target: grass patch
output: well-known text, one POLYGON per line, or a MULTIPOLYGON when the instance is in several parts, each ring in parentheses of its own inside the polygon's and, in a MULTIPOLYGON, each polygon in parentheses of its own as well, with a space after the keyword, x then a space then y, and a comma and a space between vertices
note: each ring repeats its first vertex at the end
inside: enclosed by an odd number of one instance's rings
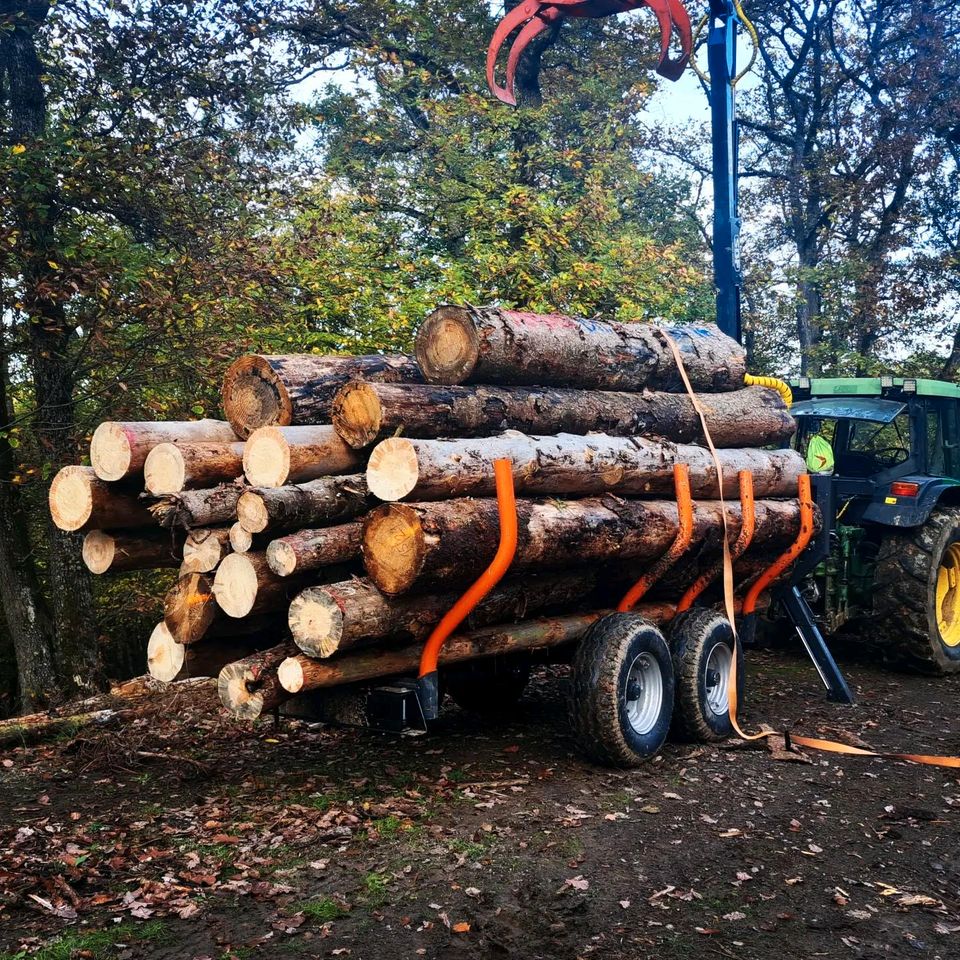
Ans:
POLYGON ((318 899, 303 901, 297 905, 297 911, 303 913, 308 919, 321 923, 329 922, 345 915, 347 911, 339 902, 329 897, 323 897, 318 899))
POLYGON ((372 871, 364 877, 362 897, 366 905, 372 908, 383 906, 389 899, 389 891, 388 887, 389 879, 386 875, 372 871))
POLYGON ((449 844, 449 848, 453 853, 465 855, 467 859, 473 861, 482 859, 488 853, 488 846, 480 842, 458 838, 453 838, 449 844))
POLYGON ((0 960, 24 960, 29 957, 33 960, 68 960, 80 953, 88 960, 107 960, 113 956, 117 945, 165 940, 169 935, 164 921, 154 920, 142 924, 122 923, 108 929, 89 931, 69 931, 32 954, 24 952, 0 954, 0 960))

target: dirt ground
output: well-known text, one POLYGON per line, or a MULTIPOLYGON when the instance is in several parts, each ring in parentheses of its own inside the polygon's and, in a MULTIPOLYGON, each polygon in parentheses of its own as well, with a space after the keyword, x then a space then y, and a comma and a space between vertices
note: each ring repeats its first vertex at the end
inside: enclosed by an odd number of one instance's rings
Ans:
MULTIPOLYGON (((540 673, 514 718, 500 725, 482 724, 450 705, 435 732, 421 738, 266 720, 253 727, 228 723, 201 709, 208 694, 165 696, 156 712, 126 726, 5 753, 0 768, 0 957, 228 959, 249 957, 666 958, 959 957, 960 948, 960 777, 956 771, 883 760, 812 754, 777 760, 765 747, 671 743, 660 758, 636 771, 595 769, 577 757, 565 721, 563 667, 540 673)), ((895 675, 845 657, 843 665, 860 701, 852 708, 828 704, 808 662, 779 653, 750 653, 747 722, 860 739, 877 748, 960 754, 959 678, 945 681, 895 675)))

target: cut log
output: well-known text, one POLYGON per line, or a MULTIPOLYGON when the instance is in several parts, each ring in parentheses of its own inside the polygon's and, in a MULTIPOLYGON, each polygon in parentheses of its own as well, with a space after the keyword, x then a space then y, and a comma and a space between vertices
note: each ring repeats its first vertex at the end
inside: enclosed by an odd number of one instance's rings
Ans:
POLYGON ((238 520, 230 527, 229 534, 230 546, 235 553, 246 553, 252 550, 262 551, 268 547, 272 539, 269 533, 255 535, 246 530, 238 520))
POLYGON ((166 594, 164 602, 164 621, 173 638, 180 644, 191 644, 197 642, 205 636, 218 617, 219 612, 213 590, 213 583, 211 578, 201 573, 191 572, 179 578, 176 584, 166 594))
POLYGON ((277 667, 288 657, 296 653, 296 647, 289 643, 284 643, 256 653, 225 666, 219 673, 217 685, 221 703, 234 718, 255 720, 263 711, 273 709, 291 696, 280 685, 277 675, 277 667))
POLYGON ((236 516, 245 529, 252 533, 258 533, 268 529, 296 529, 334 521, 350 519, 364 512, 369 504, 365 479, 357 474, 340 477, 323 478, 302 484, 275 488, 262 488, 246 491, 239 499, 236 516))
MULTIPOLYGON (((495 555, 499 538, 498 506, 494 500, 458 500, 421 504, 386 504, 368 514, 361 534, 364 563, 371 581, 386 594, 401 594, 418 583, 461 582, 485 567, 495 555)), ((513 568, 557 568, 617 558, 652 560, 664 553, 675 538, 678 526, 676 502, 624 500, 611 496, 564 502, 518 500, 518 543, 513 568)), ((796 501, 761 501, 756 502, 756 520, 753 544, 759 547, 772 539, 794 537, 800 520, 796 501)), ((697 544, 722 529, 722 513, 718 501, 695 503, 692 544, 697 544)), ((726 504, 730 536, 735 539, 740 527, 740 504, 726 504)))
POLYGON ((348 562, 360 555, 360 538, 361 524, 356 521, 326 528, 306 529, 272 541, 267 548, 266 557, 271 570, 278 576, 287 577, 328 566, 348 562))
POLYGON ((129 528, 148 527, 153 525, 153 519, 146 506, 141 503, 135 493, 117 488, 100 479, 91 467, 79 466, 66 466, 57 473, 51 484, 48 496, 50 513, 55 525, 63 530, 72 531, 95 529, 103 530, 129 528))
MULTIPOLYGON (((459 440, 413 440, 395 436, 379 443, 371 453, 366 476, 369 492, 382 500, 393 501, 403 499, 436 500, 462 496, 488 496, 495 493, 493 461, 504 457, 512 462, 515 489, 519 493, 581 496, 609 492, 630 496, 670 495, 674 489, 673 467, 679 462, 688 465, 692 495, 696 498, 715 498, 719 496, 715 465, 709 451, 703 447, 635 437, 618 438, 597 434, 586 436, 563 434, 556 437, 531 437, 512 431, 494 438, 459 440)), ((799 477, 807 471, 802 456, 794 450, 719 449, 718 454, 724 477, 724 497, 738 496, 738 471, 752 471, 755 497, 796 496, 799 477)))
POLYGON ((329 356, 297 355, 275 356, 249 355, 240 358, 231 365, 224 378, 222 396, 225 414, 238 435, 245 438, 258 428, 265 426, 307 425, 329 423, 330 403, 337 390, 351 380, 358 379, 388 382, 422 382, 422 375, 413 358, 408 356, 329 356))
POLYGON ((182 526, 187 528, 208 527, 231 523, 237 519, 237 505, 244 487, 237 483, 226 483, 207 490, 187 491, 162 497, 150 507, 150 513, 160 525, 165 527, 182 526))
POLYGON ((490 308, 473 308, 446 306, 434 311, 421 326, 416 339, 416 358, 427 382, 455 385, 470 382, 564 386, 618 390, 658 389, 679 392, 684 388, 665 334, 676 342, 694 390, 713 392, 741 389, 746 370, 744 349, 713 325, 660 328, 644 323, 622 323, 555 315, 541 315, 490 308))
MULTIPOLYGON (((491 436, 508 428, 541 435, 600 432, 613 436, 660 436, 676 442, 700 442, 703 428, 687 394, 645 390, 639 393, 590 390, 485 386, 401 385, 353 382, 340 390, 332 403, 332 422, 341 437, 355 449, 392 435, 418 438, 491 436)), ((719 447, 762 446, 784 443, 797 428, 777 391, 759 387, 749 387, 725 393, 699 395, 714 445, 719 447)))
POLYGON ((248 635, 207 638, 203 643, 189 646, 177 643, 165 623, 161 621, 154 629, 148 642, 147 663, 150 675, 155 679, 165 682, 197 677, 217 677, 222 668, 230 662, 276 643, 276 634, 269 632, 253 633, 248 635))
POLYGON ((106 422, 100 424, 93 434, 90 451, 91 463, 98 477, 109 482, 139 475, 143 470, 146 459, 152 448, 159 444, 169 442, 233 442, 238 438, 228 423, 209 419, 196 421, 174 422, 106 422))
POLYGON ((229 529, 225 527, 211 527, 190 530, 184 543, 181 575, 193 572, 206 573, 213 571, 230 550, 229 529))
POLYGON ((163 443, 153 447, 146 459, 144 466, 144 481, 147 492, 157 496, 176 493, 188 489, 193 490, 213 487, 222 482, 238 479, 243 473, 244 444, 238 441, 213 443, 163 443))
MULTIPOLYGON (((253 552, 242 554, 231 554, 222 561, 216 572, 213 589, 219 608, 229 617, 240 618, 286 607, 306 583, 304 577, 280 578, 270 569, 264 552, 253 552)), ((333 577, 337 572, 344 573, 343 567, 330 568, 333 577)))
POLYGON ((183 540, 182 536, 145 532, 141 533, 111 532, 100 530, 91 530, 83 539, 82 556, 85 564, 92 573, 99 574, 168 567, 176 567, 181 564, 183 540))
POLYGON ((346 473, 361 465, 360 457, 337 433, 331 425, 318 426, 262 427, 252 433, 246 443, 243 455, 243 471, 248 482, 255 487, 277 488, 287 483, 304 482, 322 477, 346 473))
MULTIPOLYGON (((292 637, 301 651, 312 657, 325 658, 366 641, 391 636, 402 636, 423 640, 459 598, 459 592, 400 598, 384 596, 368 579, 355 578, 342 582, 308 587, 293 600, 289 609, 288 623, 292 637)), ((504 623, 550 607, 559 610, 566 606, 585 605, 601 574, 595 568, 525 578, 521 581, 504 583, 486 596, 465 622, 464 631, 492 623, 504 623)))

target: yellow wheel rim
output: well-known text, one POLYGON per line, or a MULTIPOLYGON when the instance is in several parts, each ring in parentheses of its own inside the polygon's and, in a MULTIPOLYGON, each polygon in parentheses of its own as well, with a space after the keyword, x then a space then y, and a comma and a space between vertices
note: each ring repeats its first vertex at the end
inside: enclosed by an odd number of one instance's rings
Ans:
POLYGON ((949 647, 960 647, 960 542, 949 544, 945 551, 937 572, 936 595, 936 612, 939 631, 942 642, 949 647))

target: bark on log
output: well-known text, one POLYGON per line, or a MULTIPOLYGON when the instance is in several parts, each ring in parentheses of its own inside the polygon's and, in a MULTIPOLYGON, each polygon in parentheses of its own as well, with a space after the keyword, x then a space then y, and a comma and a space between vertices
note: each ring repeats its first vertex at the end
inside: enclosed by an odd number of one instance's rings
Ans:
POLYGON ((361 458, 337 433, 331 425, 316 426, 262 427, 252 433, 246 443, 243 455, 243 471, 248 482, 255 487, 276 488, 288 483, 298 483, 332 475, 347 473, 361 465, 361 458))
POLYGON ((238 441, 211 443, 163 443, 153 447, 146 459, 143 470, 145 487, 148 493, 157 496, 178 493, 184 490, 211 488, 223 482, 235 480, 243 475, 244 444, 238 441))
POLYGON ((128 528, 149 527, 153 525, 153 519, 148 509, 139 500, 135 493, 117 488, 100 479, 91 467, 70 465, 61 469, 53 479, 48 493, 49 508, 54 524, 62 530, 75 531, 94 529, 106 530, 128 528))
POLYGON ((570 386, 616 390, 638 390, 646 387, 677 392, 684 390, 665 333, 677 343, 691 382, 695 390, 711 392, 740 389, 746 370, 744 349, 713 325, 660 328, 644 323, 622 323, 583 319, 553 314, 542 315, 490 308, 473 308, 446 306, 433 312, 420 328, 416 342, 416 358, 427 382, 454 384, 470 382, 570 386))
POLYGON ((88 569, 95 574, 113 573, 137 570, 180 566, 182 559, 183 537, 169 534, 163 535, 150 532, 111 532, 100 530, 92 530, 83 538, 82 557, 88 569))
MULTIPOLYGON (((405 636, 419 640, 424 639, 460 596, 459 591, 400 598, 385 596, 367 579, 355 578, 323 586, 312 586, 301 592, 290 604, 288 622, 292 637, 301 651, 311 657, 324 658, 371 640, 391 636, 405 636)), ((502 623, 550 608, 561 609, 565 606, 585 605, 601 573, 594 568, 525 578, 521 581, 504 583, 491 592, 471 614, 461 629, 468 630, 493 623, 502 623)))
POLYGON ((388 382, 422 382, 422 375, 413 358, 408 356, 325 356, 303 355, 269 356, 249 355, 240 358, 231 365, 224 378, 222 393, 224 411, 235 432, 243 439, 259 427, 319 424, 329 423, 330 403, 337 390, 351 380, 358 379, 388 382))
POLYGON ((184 543, 181 576, 191 572, 206 573, 213 571, 230 550, 229 529, 225 527, 211 527, 190 530, 184 543))
POLYGON ((326 528, 306 529, 272 541, 267 548, 266 555, 269 566, 277 576, 287 577, 332 565, 348 562, 360 556, 360 522, 356 521, 326 528))
POLYGON ((139 475, 143 470, 146 459, 152 448, 159 444, 169 442, 227 442, 236 441, 237 437, 228 423, 209 419, 200 421, 170 422, 105 422, 100 424, 93 434, 90 451, 91 463, 98 477, 109 482, 139 475))
POLYGON ((284 659, 296 653, 296 647, 291 643, 286 642, 256 653, 224 666, 220 672, 217 683, 219 696, 222 704, 235 719, 255 719, 265 710, 273 709, 291 696, 280 685, 277 675, 277 669, 284 659))
MULTIPOLYGON (((510 428, 538 435, 601 432, 613 436, 660 436, 676 442, 702 441, 702 426, 687 394, 645 390, 639 393, 590 390, 483 386, 401 385, 354 382, 339 390, 332 404, 332 422, 341 437, 354 448, 362 448, 380 439, 395 435, 418 438, 489 436, 510 428)), ((748 387, 726 393, 701 394, 698 398, 704 410, 714 444, 719 447, 760 446, 783 443, 795 432, 795 423, 776 391, 760 387, 748 387)))
POLYGON ((157 523, 164 527, 182 526, 187 528, 208 527, 232 523, 237 517, 237 505, 244 487, 237 483, 226 483, 207 490, 187 491, 162 497, 150 507, 150 512, 157 523))
POLYGON ((237 518, 246 530, 256 534, 267 529, 296 529, 334 521, 350 519, 364 512, 369 504, 365 479, 359 475, 349 475, 341 477, 322 478, 302 484, 276 488, 261 488, 247 491, 238 499, 237 518))
MULTIPOLYGON (((426 504, 385 504, 370 513, 363 524, 362 547, 365 567, 373 583, 386 594, 401 594, 415 585, 448 580, 461 582, 484 568, 494 557, 500 536, 496 501, 464 499, 426 504)), ((566 502, 518 500, 518 543, 513 568, 557 568, 612 559, 652 560, 664 553, 676 537, 678 523, 676 502, 624 500, 611 496, 566 502)), ((760 501, 756 502, 756 521, 753 545, 760 547, 772 539, 794 537, 800 521, 797 502, 760 501)), ((694 507, 693 545, 722 529, 722 515, 719 501, 699 502, 694 507)), ((726 504, 730 539, 737 537, 740 526, 740 504, 726 504)))
MULTIPOLYGON (((379 443, 371 453, 366 476, 369 492, 382 500, 393 501, 408 498, 425 501, 464 496, 487 496, 495 494, 493 461, 499 458, 511 459, 516 492, 545 495, 588 495, 609 492, 630 496, 670 495, 674 490, 673 467, 677 462, 688 465, 692 495, 696 498, 714 498, 719 496, 715 465, 709 451, 703 447, 641 438, 619 438, 598 434, 583 437, 564 433, 556 437, 531 437, 512 431, 494 438, 459 440, 413 440, 395 436, 379 443)), ((752 471, 755 497, 796 496, 799 477, 807 471, 802 456, 793 450, 722 449, 717 452, 723 471, 725 497, 737 497, 739 470, 752 471)))
POLYGON ((222 668, 231 662, 276 643, 276 634, 269 632, 252 633, 248 635, 207 638, 200 644, 186 646, 177 642, 163 620, 154 629, 149 640, 147 650, 147 663, 150 676, 159 681, 168 682, 197 677, 217 677, 222 668))

